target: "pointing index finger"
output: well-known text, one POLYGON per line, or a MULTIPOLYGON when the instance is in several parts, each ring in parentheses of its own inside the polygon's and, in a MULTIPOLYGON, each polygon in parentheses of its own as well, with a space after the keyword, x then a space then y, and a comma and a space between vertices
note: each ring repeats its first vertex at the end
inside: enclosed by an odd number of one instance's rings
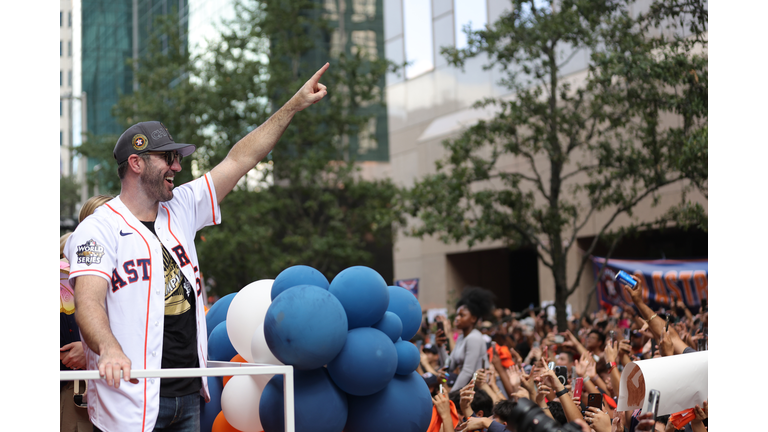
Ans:
POLYGON ((329 67, 329 63, 327 62, 312 76, 311 80, 313 84, 317 84, 324 73, 329 67))

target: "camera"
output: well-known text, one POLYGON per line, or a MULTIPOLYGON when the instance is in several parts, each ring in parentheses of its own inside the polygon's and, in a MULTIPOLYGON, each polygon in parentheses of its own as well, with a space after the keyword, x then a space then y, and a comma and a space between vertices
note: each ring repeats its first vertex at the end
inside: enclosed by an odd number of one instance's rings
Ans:
POLYGON ((510 420, 509 425, 514 425, 516 431, 521 432, 580 432, 582 428, 572 422, 562 425, 548 416, 544 411, 533 402, 528 399, 520 398, 515 404, 510 415, 510 420))

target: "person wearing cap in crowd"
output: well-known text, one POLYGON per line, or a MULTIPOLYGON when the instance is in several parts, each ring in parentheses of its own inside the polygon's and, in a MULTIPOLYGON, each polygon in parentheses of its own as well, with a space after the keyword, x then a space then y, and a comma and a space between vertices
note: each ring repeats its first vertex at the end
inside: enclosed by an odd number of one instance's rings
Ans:
POLYGON ((234 145, 225 159, 204 176, 178 187, 173 186, 175 174, 181 170, 181 158, 191 155, 197 149, 193 144, 176 143, 165 126, 158 121, 140 122, 127 129, 117 141, 113 154, 118 165, 121 194, 98 209, 79 226, 66 242, 65 253, 71 264, 70 280, 75 292, 76 320, 83 338, 87 369, 98 369, 101 379, 89 382, 88 412, 95 430, 156 430, 199 431, 201 397, 210 401, 206 380, 199 378, 131 379, 131 367, 146 369, 206 367, 207 358, 207 330, 199 280, 200 268, 194 244, 195 233, 203 227, 222 223, 219 204, 242 177, 270 152, 296 113, 321 100, 327 93, 326 87, 318 81, 328 67, 327 62, 299 90, 294 96, 265 122, 234 145))
POLYGON ((436 346, 432 344, 426 344, 422 347, 420 363, 419 367, 421 368, 421 373, 427 373, 438 374, 437 369, 439 369, 439 355, 438 350, 436 346))

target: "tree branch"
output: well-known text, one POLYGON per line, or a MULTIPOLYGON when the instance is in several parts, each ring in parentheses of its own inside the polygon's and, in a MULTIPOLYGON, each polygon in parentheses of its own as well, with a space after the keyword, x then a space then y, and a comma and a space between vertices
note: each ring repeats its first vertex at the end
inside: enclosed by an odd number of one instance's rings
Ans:
POLYGON ((652 193, 667 185, 678 181, 682 179, 682 176, 659 184, 654 187, 647 190, 625 205, 617 209, 611 217, 603 226, 598 234, 594 238, 592 242, 582 258, 576 278, 572 287, 568 291, 573 293, 578 285, 585 265, 596 246, 599 240, 619 215, 633 208, 643 199, 652 193))

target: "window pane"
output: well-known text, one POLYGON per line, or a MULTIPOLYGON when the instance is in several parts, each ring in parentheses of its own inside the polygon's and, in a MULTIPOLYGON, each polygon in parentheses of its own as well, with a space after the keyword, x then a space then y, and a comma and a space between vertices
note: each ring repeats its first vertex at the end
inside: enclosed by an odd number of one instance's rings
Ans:
POLYGON ((60 70, 60 86, 63 86, 63 71, 60 70))
POLYGON ((72 85, 72 70, 68 71, 68 84, 71 88, 72 85))
POLYGON ((64 26, 63 25, 63 11, 60 11, 60 27, 64 26))
POLYGON ((403 2, 404 29, 406 61, 410 63, 406 68, 406 78, 409 79, 428 71, 434 69, 433 48, 433 41, 431 11, 431 0, 409 0, 403 2))
POLYGON ((60 40, 60 56, 63 56, 63 41, 60 40))
POLYGON ((477 30, 484 29, 487 22, 487 6, 486 1, 468 0, 454 0, 454 6, 455 40, 457 49, 466 48, 467 44, 467 36, 463 29, 468 25, 473 30, 477 30))
POLYGON ((68 12, 68 26, 71 27, 72 25, 72 12, 70 12, 72 11, 68 12))
POLYGON ((68 41, 68 56, 71 57, 72 55, 72 41, 68 41))

